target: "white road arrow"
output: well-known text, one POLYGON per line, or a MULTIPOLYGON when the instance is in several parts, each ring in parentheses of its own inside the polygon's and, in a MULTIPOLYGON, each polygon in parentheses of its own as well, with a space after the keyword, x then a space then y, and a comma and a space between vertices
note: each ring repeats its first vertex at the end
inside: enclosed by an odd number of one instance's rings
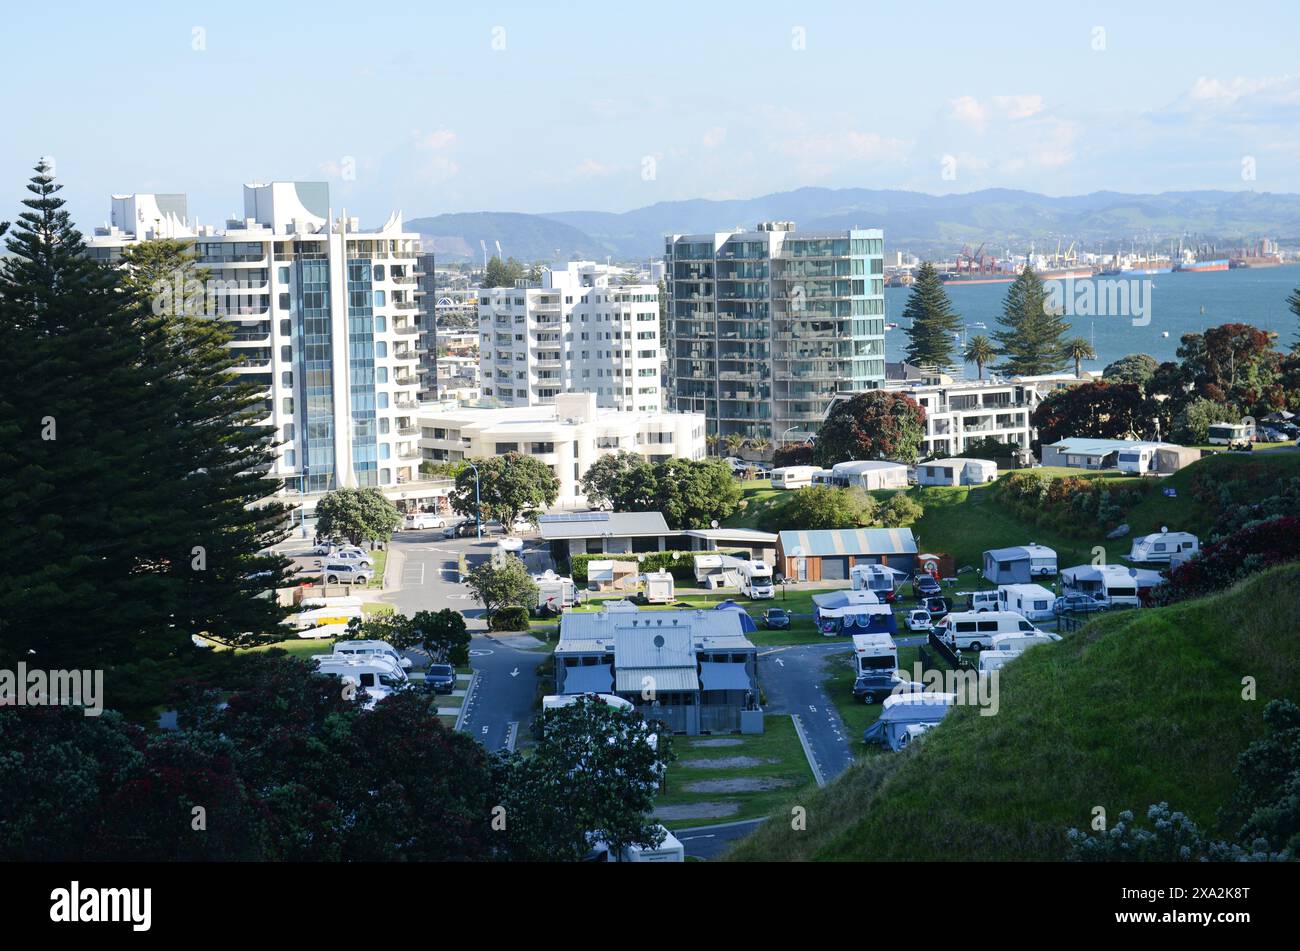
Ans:
POLYGON ((511 673, 510 676, 514 677, 518 676, 520 672, 517 666, 511 673))

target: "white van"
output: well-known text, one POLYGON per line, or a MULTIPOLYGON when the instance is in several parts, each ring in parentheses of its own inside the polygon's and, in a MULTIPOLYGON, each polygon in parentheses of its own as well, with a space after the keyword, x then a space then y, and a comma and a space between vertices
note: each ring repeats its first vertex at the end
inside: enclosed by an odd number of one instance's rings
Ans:
POLYGON ((996 635, 991 641, 991 651, 1020 652, 1034 646, 1056 642, 1062 639, 1060 635, 1046 632, 1039 632, 1035 633, 1012 633, 996 635))
POLYGON ((334 656, 351 657, 363 657, 378 656, 385 657, 405 670, 413 666, 410 658, 404 656, 389 643, 381 640, 345 640, 335 643, 333 650, 334 656))
POLYGON ((947 615, 934 629, 934 633, 953 650, 971 649, 978 651, 990 646, 995 635, 1009 633, 1039 633, 1033 624, 1018 613, 1004 611, 991 612, 960 612, 947 615))
POLYGON ((789 466, 771 470, 771 484, 773 488, 784 489, 796 489, 810 486, 814 475, 821 471, 820 467, 814 466, 789 466))
POLYGON ((1001 609, 998 590, 974 591, 970 596, 969 610, 977 612, 997 611, 1001 609))
POLYGON ((1054 617, 1054 606, 1056 595, 1044 586, 1036 584, 1011 584, 998 587, 998 610, 1018 613, 1030 620, 1048 620, 1054 617))
POLYGON ((446 528, 446 519, 434 513, 417 512, 406 514, 403 523, 403 531, 446 528))

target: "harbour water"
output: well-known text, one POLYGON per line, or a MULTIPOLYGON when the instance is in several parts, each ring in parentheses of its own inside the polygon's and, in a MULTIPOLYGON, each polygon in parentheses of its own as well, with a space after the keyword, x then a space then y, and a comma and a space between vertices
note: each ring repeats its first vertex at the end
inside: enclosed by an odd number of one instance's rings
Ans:
MULTIPOLYGON (((1174 359, 1181 335, 1230 322, 1246 323, 1278 334, 1278 349, 1287 350, 1300 334, 1300 319, 1288 309, 1287 299, 1300 288, 1300 264, 1266 268, 1251 268, 1201 273, 1171 273, 1123 280, 1149 281, 1149 323, 1135 327, 1132 316, 1067 316, 1073 335, 1092 340, 1099 359, 1084 363, 1084 369, 1099 369, 1129 353, 1146 353, 1160 361, 1174 359)), ((969 336, 992 333, 999 329, 997 322, 1009 284, 947 286, 946 290, 956 312, 962 316, 969 336), (987 328, 973 327, 982 321, 987 328)), ((885 288, 886 322, 899 322, 910 288, 885 288)), ((889 361, 899 361, 908 341, 901 327, 886 332, 886 354, 889 361)), ((1082 281, 1076 281, 1075 294, 1082 293, 1082 281)))

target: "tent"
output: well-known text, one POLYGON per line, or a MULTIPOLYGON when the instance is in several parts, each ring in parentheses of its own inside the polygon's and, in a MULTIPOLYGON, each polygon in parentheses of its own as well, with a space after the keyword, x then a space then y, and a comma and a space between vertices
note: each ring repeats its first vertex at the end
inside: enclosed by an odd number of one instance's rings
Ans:
POLYGON ((814 622, 823 633, 881 633, 898 634, 898 629, 892 608, 887 604, 881 603, 875 593, 867 590, 849 591, 832 592, 813 596, 814 610, 814 622))
POLYGON ((732 600, 729 599, 717 605, 715 610, 734 610, 740 612, 742 632, 747 633, 753 632, 757 630, 757 625, 753 619, 744 608, 732 600))

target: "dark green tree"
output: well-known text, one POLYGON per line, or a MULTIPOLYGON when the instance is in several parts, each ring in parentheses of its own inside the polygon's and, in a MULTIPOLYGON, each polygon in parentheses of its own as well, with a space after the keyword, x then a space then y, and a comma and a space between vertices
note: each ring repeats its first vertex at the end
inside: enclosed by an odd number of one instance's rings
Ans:
POLYGON ((513 257, 504 262, 497 256, 493 256, 488 262, 483 279, 479 285, 484 288, 514 287, 517 281, 525 276, 524 266, 513 257))
POLYGON ((905 361, 920 367, 948 367, 957 361, 956 342, 962 329, 961 316, 954 312, 938 271, 931 262, 924 262, 918 270, 902 314, 911 324, 905 331, 909 341, 905 351, 905 361))
POLYGON ((633 468, 649 466, 649 462, 642 455, 626 450, 620 450, 600 457, 587 470, 580 482, 580 488, 590 504, 597 506, 613 503, 620 485, 633 468))
POLYGON ((20 556, 0 577, 0 658, 35 657, 46 667, 101 667, 192 650, 191 635, 202 634, 225 643, 255 643, 274 631, 286 612, 272 599, 255 597, 285 572, 285 559, 257 554, 285 536, 288 522, 284 507, 267 499, 280 485, 266 476, 274 457, 269 428, 256 426, 260 392, 239 384, 230 370, 229 331, 214 321, 191 320, 123 283, 122 272, 89 259, 47 166, 40 164, 29 184, 25 210, 6 242, 9 253, 0 265, 0 540, 20 556))
POLYGON ((1070 327, 1063 317, 1052 308, 1049 293, 1043 281, 1027 266, 1008 289, 999 321, 1003 329, 994 332, 993 337, 998 346, 998 355, 1004 359, 998 369, 1008 375, 1037 375, 1057 372, 1068 364, 1063 337, 1070 327))
POLYGON ((500 559, 491 559, 480 562, 470 569, 465 582, 484 608, 489 619, 497 610, 512 606, 532 607, 537 603, 538 591, 537 586, 523 562, 513 556, 500 559))
POLYGON ((1160 364, 1148 354, 1137 353, 1124 356, 1105 367, 1102 378, 1107 382, 1136 384, 1146 392, 1160 364))
MULTIPOLYGON (((498 519, 508 529, 519 516, 534 518, 558 499, 559 481, 549 466, 532 456, 514 453, 471 461, 477 466, 478 493, 484 519, 498 519)), ((467 466, 457 474, 455 487, 449 496, 453 511, 473 519, 476 513, 475 490, 476 472, 467 466)))
POLYGON ((330 491, 317 503, 316 512, 318 531, 325 536, 343 535, 356 545, 364 541, 378 541, 388 539, 403 518, 394 505, 375 487, 357 488, 347 487, 330 491))
POLYGON ((813 452, 814 463, 827 468, 841 462, 859 460, 885 460, 912 463, 916 461, 924 437, 925 411, 916 401, 903 394, 878 390, 855 394, 851 398, 836 403, 819 431, 813 452))

